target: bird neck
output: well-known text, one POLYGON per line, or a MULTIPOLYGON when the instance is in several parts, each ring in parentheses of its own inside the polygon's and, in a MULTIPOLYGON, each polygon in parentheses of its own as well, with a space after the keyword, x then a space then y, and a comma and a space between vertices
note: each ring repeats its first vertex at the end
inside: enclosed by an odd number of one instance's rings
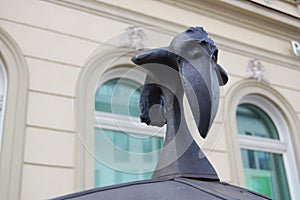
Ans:
POLYGON ((167 130, 165 138, 165 144, 167 144, 176 137, 177 134, 181 134, 190 135, 184 115, 183 104, 183 90, 178 88, 174 89, 176 90, 171 91, 168 89, 164 88, 162 91, 165 99, 166 116, 167 122, 167 130))
POLYGON ((166 134, 163 148, 158 162, 155 170, 153 174, 152 178, 170 178, 181 177, 203 179, 208 179, 218 181, 219 179, 214 169, 200 148, 194 140, 189 130, 184 116, 183 105, 183 89, 178 88, 172 91, 163 87, 162 90, 165 100, 166 111, 167 125, 167 130, 166 134))

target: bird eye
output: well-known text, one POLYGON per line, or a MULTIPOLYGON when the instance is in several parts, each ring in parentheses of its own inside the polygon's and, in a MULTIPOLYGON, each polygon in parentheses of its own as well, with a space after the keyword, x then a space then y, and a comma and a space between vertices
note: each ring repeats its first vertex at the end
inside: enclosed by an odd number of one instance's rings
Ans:
POLYGON ((209 43, 205 40, 201 40, 199 43, 202 45, 207 45, 209 43))

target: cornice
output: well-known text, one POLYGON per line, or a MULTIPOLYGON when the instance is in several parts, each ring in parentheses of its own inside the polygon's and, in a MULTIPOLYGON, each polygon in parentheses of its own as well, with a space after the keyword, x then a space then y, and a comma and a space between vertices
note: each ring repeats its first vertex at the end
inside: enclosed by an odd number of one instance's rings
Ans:
POLYGON ((258 47, 253 45, 253 46, 232 39, 221 37, 223 36, 211 34, 210 35, 214 40, 218 46, 221 51, 223 50, 252 58, 256 58, 262 61, 266 61, 274 64, 281 67, 284 67, 296 70, 300 70, 300 66, 299 57, 293 56, 288 56, 264 49, 258 48, 258 47))
POLYGON ((40 0, 42 1, 51 3, 63 6, 69 8, 95 15, 104 17, 110 19, 126 23, 129 25, 138 25, 144 27, 157 27, 157 31, 170 35, 173 35, 183 30, 187 27, 181 24, 167 21, 154 16, 146 15, 145 13, 141 13, 121 7, 102 2, 95 0, 40 0))
POLYGON ((196 0, 191 0, 187 1, 181 0, 158 0, 164 3, 171 5, 199 14, 203 14, 203 15, 241 27, 268 35, 280 39, 286 40, 287 38, 291 39, 300 40, 300 17, 298 18, 279 12, 273 11, 257 4, 253 2, 245 0, 242 1, 238 0, 201 0, 201 2, 196 0))
MULTIPOLYGON (((65 7, 87 13, 107 18, 126 23, 130 25, 135 25, 143 27, 157 27, 156 31, 172 36, 184 30, 187 26, 183 24, 175 23, 142 13, 138 12, 95 0, 41 0, 43 1, 56 4, 65 7)), ((203 0, 197 5, 191 6, 192 0, 183 2, 182 0, 158 0, 164 3, 172 4, 172 5, 208 16, 229 23, 244 27, 248 29, 270 35, 276 38, 288 40, 287 37, 295 36, 277 28, 273 27, 263 26, 266 24, 255 24, 254 21, 248 20, 247 19, 252 16, 244 17, 234 16, 229 12, 227 7, 222 7, 222 5, 218 4, 221 1, 211 1, 203 0), (222 8, 227 11, 221 13, 222 8)), ((297 70, 300 70, 299 58, 292 56, 284 55, 263 49, 260 49, 254 46, 233 40, 233 39, 210 33, 209 33, 221 49, 250 57, 255 57, 261 60, 266 60, 277 65, 290 68, 297 70)), ((236 14, 240 15, 245 14, 243 10, 238 10, 236 14)))

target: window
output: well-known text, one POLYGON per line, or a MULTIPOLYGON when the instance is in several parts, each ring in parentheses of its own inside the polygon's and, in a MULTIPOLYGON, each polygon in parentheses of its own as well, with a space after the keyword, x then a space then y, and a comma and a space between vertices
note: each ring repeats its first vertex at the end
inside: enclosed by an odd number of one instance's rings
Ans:
POLYGON ((1 59, 0 60, 0 152, 1 150, 2 136, 3 124, 4 110, 5 106, 6 86, 7 79, 6 81, 6 74, 5 70, 4 65, 1 59))
POLYGON ((94 170, 95 186, 99 187, 138 180, 150 179, 159 156, 163 141, 162 134, 152 136, 158 129, 141 124, 139 120, 139 98, 141 90, 141 84, 133 80, 125 78, 113 78, 103 83, 97 90, 95 96, 95 111, 96 115, 95 126, 95 146, 94 151, 95 155, 94 170))
MULTIPOLYGON (((231 163, 231 171, 232 183, 245 187, 249 184, 245 175, 247 169, 254 169, 263 173, 256 177, 268 177, 270 174, 285 185, 281 179, 286 179, 290 199, 297 200, 300 194, 299 173, 300 169, 297 164, 299 161, 299 154, 300 150, 298 145, 300 128, 298 122, 298 116, 294 109, 284 97, 278 91, 266 84, 253 80, 244 80, 234 83, 226 93, 226 135, 228 143, 227 147, 229 152, 228 156, 231 163), (260 116, 259 120, 253 117, 251 119, 258 123, 255 125, 242 125, 250 121, 250 116, 260 116), (242 120, 240 110, 248 113, 248 119, 242 120), (270 170, 268 170, 272 167, 277 167, 270 170)), ((276 181, 268 182, 269 178, 263 178, 257 181, 266 181, 269 186, 263 185, 268 188, 274 188, 282 186, 272 186, 273 182, 277 184, 276 181)), ((275 193, 275 199, 281 198, 275 193)), ((263 194, 267 194, 264 190, 263 194)))
POLYGON ((77 185, 75 186, 77 190, 82 190, 92 188, 99 186, 110 185, 133 180, 144 179, 150 176, 155 167, 158 154, 156 145, 161 145, 155 140, 162 140, 165 132, 165 127, 158 128, 142 124, 137 114, 139 101, 137 98, 140 91, 140 86, 143 85, 146 75, 145 71, 139 67, 132 65, 131 58, 135 52, 129 52, 121 48, 113 47, 104 51, 97 51, 86 61, 78 78, 76 88, 76 98, 74 98, 74 107, 77 141, 78 156, 76 166, 77 185), (140 161, 139 164, 141 170, 137 171, 135 167, 136 163, 133 159, 139 157, 140 161), (119 154, 123 155, 120 161, 116 161, 112 158, 120 158, 119 154), (123 95, 114 91, 118 90, 124 91, 123 95), (101 148, 106 144, 110 144, 109 148, 101 148), (130 100, 130 109, 129 104, 128 100, 130 100), (114 140, 117 144, 113 144, 114 140), (103 146, 100 142, 104 142, 103 146), (130 153, 126 155, 126 151, 130 153), (152 153, 144 153, 148 151, 152 153), (142 165, 147 167, 142 168, 142 165))
POLYGON ((286 150, 286 143, 280 140, 276 126, 266 112, 257 106, 249 103, 241 103, 237 109, 237 120, 239 139, 241 145, 241 149, 246 184, 247 188, 274 199, 284 199, 286 200, 291 199, 283 159, 283 155, 286 150), (256 145, 248 145, 252 143, 256 145))

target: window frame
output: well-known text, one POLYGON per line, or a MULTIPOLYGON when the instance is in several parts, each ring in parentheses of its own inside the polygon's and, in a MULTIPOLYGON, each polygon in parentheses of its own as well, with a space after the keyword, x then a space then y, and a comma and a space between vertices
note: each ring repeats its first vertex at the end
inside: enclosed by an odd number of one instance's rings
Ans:
MULTIPOLYGON (((273 151, 279 151, 286 150, 282 155, 286 170, 287 181, 288 181, 291 198, 294 199, 300 195, 299 187, 299 170, 300 172, 299 163, 299 133, 300 133, 298 117, 289 102, 278 92, 269 85, 253 80, 243 80, 237 82, 228 89, 226 97, 226 113, 229 115, 225 119, 228 145, 229 159, 232 164, 231 173, 233 183, 238 185, 245 186, 244 168, 242 162, 241 148, 245 143, 249 141, 247 137, 240 136, 237 129, 236 111, 239 104, 244 103, 252 103, 261 108, 266 112, 276 125, 280 139, 279 144, 280 148, 277 148, 271 145, 268 147, 272 147, 273 151), (282 116, 278 118, 274 118, 274 115, 282 116)), ((252 140, 252 144, 246 144, 255 148, 252 140)), ((259 147, 259 149, 263 149, 263 147, 259 147)))
POLYGON ((109 113, 96 111, 95 114, 95 128, 112 130, 119 131, 136 134, 144 136, 153 136, 153 133, 156 133, 155 136, 163 138, 165 134, 164 134, 166 129, 165 126, 161 128, 146 125, 145 123, 141 123, 139 119, 140 118, 127 116, 117 114, 113 114, 109 113), (102 121, 99 124, 98 121, 102 121), (128 121, 132 121, 129 124, 128 121))
POLYGON ((272 121, 277 131, 279 136, 279 140, 275 139, 263 138, 255 136, 238 135, 239 144, 241 149, 252 150, 258 151, 278 154, 282 155, 283 161, 285 168, 285 172, 287 177, 288 187, 291 191, 291 188, 297 183, 292 172, 298 171, 293 164, 292 166, 291 163, 295 163, 294 156, 291 152, 292 152, 292 145, 289 135, 290 133, 288 129, 288 126, 283 117, 274 104, 265 98, 261 96, 251 94, 244 97, 240 101, 239 105, 245 103, 253 105, 257 107, 266 113, 272 121))
POLYGON ((6 72, 4 64, 0 56, 0 76, 2 76, 2 78, 0 78, 1 82, 0 84, 4 85, 3 86, 2 93, 0 93, 0 153, 1 151, 2 142, 3 130, 4 115, 5 111, 6 98, 7 88, 7 72, 6 72))

